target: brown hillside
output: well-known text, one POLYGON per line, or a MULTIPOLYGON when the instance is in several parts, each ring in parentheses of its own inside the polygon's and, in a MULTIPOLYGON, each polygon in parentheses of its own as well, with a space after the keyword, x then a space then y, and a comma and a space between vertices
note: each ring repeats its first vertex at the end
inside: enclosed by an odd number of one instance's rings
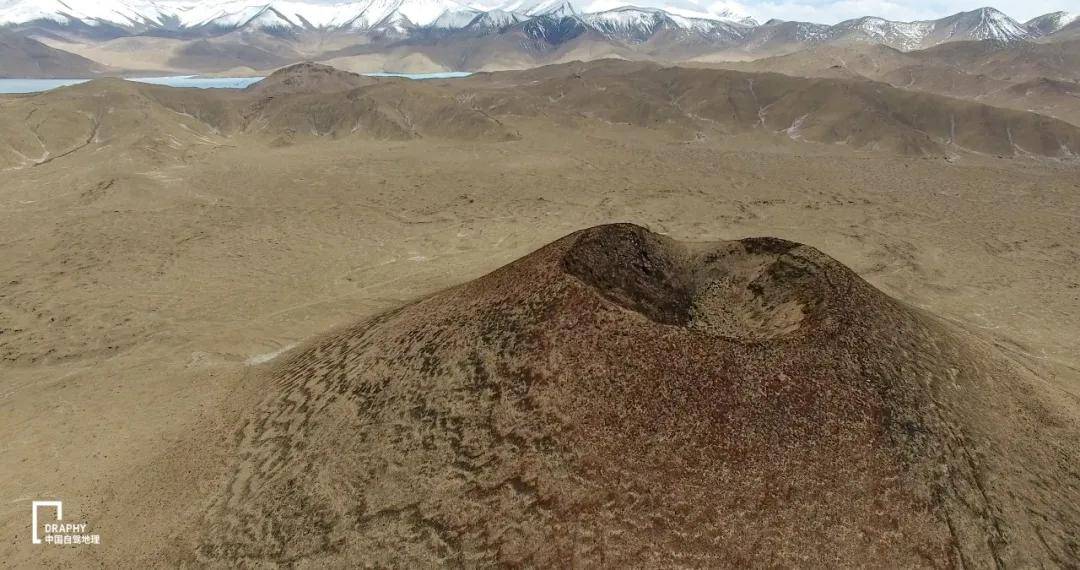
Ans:
MULTIPOLYGON (((680 141, 744 135, 829 144, 908 155, 934 155, 970 151, 1000 156, 1071 157, 1080 149, 1080 128, 1042 115, 906 90, 860 79, 799 78, 775 74, 657 66, 646 62, 603 61, 554 65, 521 72, 489 73, 455 81, 415 81, 396 78, 367 78, 310 63, 289 67, 244 91, 180 89, 110 80, 0 102, 0 168, 28 166, 60 153, 94 148, 113 132, 124 134, 107 144, 132 144, 132 155, 156 154, 163 160, 190 161, 190 149, 218 145, 232 136, 249 136, 278 146, 321 137, 398 140, 425 137, 459 140, 502 141, 520 139, 518 123, 542 118, 562 123, 616 123, 654 130, 680 141)), ((1073 96, 1059 93, 1054 101, 1067 110, 1073 96)))
POLYGON ((8 77, 23 78, 81 78, 98 76, 107 71, 108 67, 78 55, 48 46, 33 39, 15 34, 0 31, 0 78, 8 77))
POLYGON ((223 142, 213 126, 183 110, 211 114, 218 98, 226 94, 214 94, 134 83, 117 79, 100 79, 32 96, 14 99, 0 104, 0 167, 36 167, 77 152, 93 152, 106 147, 124 148, 128 151, 118 158, 138 169, 156 165, 184 162, 223 142), (160 103, 159 97, 172 102, 176 106, 171 108, 160 103))
POLYGON ((880 45, 820 46, 777 57, 764 58, 749 62, 702 63, 697 65, 758 72, 773 72, 802 77, 841 78, 861 78, 887 83, 895 87, 971 100, 1007 108, 1035 112, 1080 125, 1080 99, 1070 94, 1080 78, 1080 62, 1075 55, 1076 43, 1029 44, 1023 43, 1004 45, 991 42, 955 42, 920 51, 902 52, 880 45))
POLYGON ((226 143, 227 138, 246 134, 280 144, 309 136, 338 138, 352 136, 380 139, 401 139, 427 136, 469 140, 511 140, 518 137, 517 131, 456 98, 453 93, 437 86, 392 79, 365 78, 323 66, 304 64, 278 72, 245 91, 210 89, 180 89, 107 78, 39 94, 0 101, 0 168, 25 168, 75 152, 90 151, 109 145, 131 148, 127 159, 186 163, 201 151, 226 143))
POLYGON ((478 103, 492 113, 559 115, 565 113, 652 128, 668 128, 689 132, 702 129, 716 129, 728 134, 764 129, 800 140, 848 145, 911 154, 931 154, 963 149, 1008 156, 1028 154, 1055 157, 1069 157, 1080 148, 1080 128, 1048 117, 924 93, 913 92, 863 80, 806 79, 780 75, 672 67, 666 68, 646 63, 604 61, 553 66, 504 74, 499 83, 488 77, 477 77, 475 84, 494 84, 505 88, 474 93, 478 103))
POLYGON ((968 73, 984 75, 1013 82, 1020 82, 1044 77, 1066 81, 1080 81, 1080 39, 1045 43, 1019 43, 1004 47, 991 41, 947 43, 910 54, 929 65, 952 65, 961 67, 968 73))
POLYGON ((288 42, 260 42, 256 40, 263 34, 253 34, 234 33, 214 38, 193 40, 180 45, 167 62, 170 68, 177 69, 211 72, 239 68, 258 70, 272 69, 305 60, 302 55, 292 50, 288 42))
POLYGON ((362 135, 380 139, 402 139, 430 136, 458 139, 511 140, 518 136, 514 131, 497 119, 462 102, 444 89, 406 80, 382 79, 369 86, 346 91, 300 93, 290 97, 271 97, 259 100, 245 109, 245 132, 263 134, 284 134, 288 136, 330 136, 336 138, 355 135, 362 135))
POLYGON ((377 82, 376 80, 321 64, 309 63, 301 63, 279 69, 264 79, 246 88, 245 92, 263 97, 284 95, 298 93, 323 93, 348 90, 377 82))

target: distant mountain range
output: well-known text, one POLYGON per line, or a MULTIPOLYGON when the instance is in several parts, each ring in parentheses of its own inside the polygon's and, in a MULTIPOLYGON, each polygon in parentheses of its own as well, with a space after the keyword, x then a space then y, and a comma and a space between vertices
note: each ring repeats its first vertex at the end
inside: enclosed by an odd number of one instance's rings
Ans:
POLYGON ((500 33, 516 27, 535 39, 556 44, 588 32, 623 42, 641 44, 662 36, 679 36, 683 40, 706 42, 722 47, 742 46, 752 48, 779 41, 808 44, 842 41, 879 43, 903 50, 923 48, 951 41, 988 39, 1009 42, 1049 36, 1077 22, 1077 15, 1058 11, 1021 24, 994 8, 984 8, 930 21, 898 22, 868 16, 831 25, 773 20, 761 24, 745 16, 728 12, 708 13, 677 9, 640 8, 629 6, 591 13, 571 3, 547 1, 532 4, 515 0, 481 8, 452 0, 372 0, 331 4, 286 0, 281 1, 235 0, 230 2, 127 0, 0 0, 0 26, 12 29, 36 28, 103 39, 137 35, 180 37, 210 37, 242 30, 284 35, 316 31, 344 31, 396 39, 435 32, 500 33))
POLYGON ((745 15, 726 11, 701 12, 678 7, 692 4, 677 0, 668 8, 621 7, 601 10, 559 0, 498 0, 493 4, 468 4, 450 0, 369 0, 332 4, 295 1, 235 0, 223 3, 183 0, 0 0, 0 77, 92 76, 122 73, 224 73, 261 74, 298 61, 317 61, 352 71, 422 71, 518 69, 565 61, 616 58, 674 63, 742 60, 786 54, 818 46, 882 45, 903 51, 924 49, 950 42, 985 41, 1001 45, 1080 40, 1080 21, 1075 14, 1056 12, 1021 23, 992 8, 984 8, 929 21, 897 22, 867 16, 830 25, 773 19, 762 24, 745 15))

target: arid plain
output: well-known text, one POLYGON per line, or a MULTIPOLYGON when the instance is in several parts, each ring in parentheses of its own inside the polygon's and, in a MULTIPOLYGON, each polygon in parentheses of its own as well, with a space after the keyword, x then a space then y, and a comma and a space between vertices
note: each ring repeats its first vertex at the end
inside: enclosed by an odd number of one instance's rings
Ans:
MULTIPOLYGON (((951 322, 1038 376, 1047 397, 1075 410, 1080 392, 1080 163, 1037 134, 1021 141, 1025 127, 1071 141, 1078 129, 1064 123, 1024 126, 1034 115, 1007 115, 1009 146, 994 138, 997 110, 955 111, 991 127, 973 127, 966 144, 914 128, 928 103, 873 95, 888 111, 852 130, 850 114, 813 102, 815 90, 859 91, 858 84, 817 80, 801 99, 745 111, 694 106, 695 86, 661 106, 611 77, 630 73, 610 62, 426 83, 339 77, 325 70, 296 72, 299 79, 239 97, 101 81, 41 95, 0 98, 0 135, 7 139, 0 177, 0 432, 4 433, 0 486, 1 560, 15 568, 165 565, 197 532, 206 501, 226 477, 237 420, 268 392, 265 371, 286 353, 333 331, 489 272, 576 230, 610 222, 631 222, 679 240, 706 242, 769 235, 810 245, 834 257, 893 298, 951 322), (43 549, 29 545, 29 500, 62 497, 67 519, 86 522, 103 536, 101 548, 43 549), (305 93, 353 92, 359 87, 366 95, 302 99, 305 93), (351 131, 324 117, 350 117, 351 131)), ((633 71, 666 88, 701 79, 669 76, 652 67, 633 71)))

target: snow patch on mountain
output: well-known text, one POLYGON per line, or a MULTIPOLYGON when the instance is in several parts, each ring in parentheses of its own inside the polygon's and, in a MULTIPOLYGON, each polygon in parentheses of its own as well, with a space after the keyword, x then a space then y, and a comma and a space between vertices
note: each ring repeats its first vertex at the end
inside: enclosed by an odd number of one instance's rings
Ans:
POLYGON ((457 29, 466 27, 477 18, 484 13, 480 11, 469 7, 461 10, 449 10, 441 14, 430 26, 438 29, 457 29))
POLYGON ((554 10, 567 6, 570 12, 577 14, 592 14, 611 11, 622 8, 641 9, 659 9, 671 15, 693 18, 727 21, 748 25, 757 25, 757 23, 739 8, 738 4, 733 3, 715 2, 706 7, 693 0, 685 0, 675 3, 667 4, 658 8, 648 8, 629 4, 624 0, 588 0, 567 2, 567 0, 505 0, 501 2, 497 0, 478 0, 470 5, 481 10, 499 10, 533 16, 550 13, 554 10))
POLYGON ((91 2, 85 0, 64 2, 59 0, 0 0, 0 25, 8 25, 43 20, 65 25, 80 23, 91 26, 108 24, 126 27, 153 25, 161 25, 171 13, 169 9, 161 6, 154 2, 115 0, 103 0, 91 2))
POLYGON ((685 34, 692 34, 705 38, 717 40, 735 40, 743 37, 750 26, 701 18, 693 18, 675 15, 659 9, 625 7, 582 16, 584 21, 610 38, 636 43, 645 42, 660 30, 668 30, 685 34))
POLYGON ((866 17, 855 20, 840 23, 833 29, 843 32, 855 32, 863 35, 866 41, 885 44, 903 50, 918 49, 934 29, 934 22, 896 22, 874 17, 866 17))
POLYGON ((325 4, 313 2, 249 0, 218 2, 201 2, 188 0, 152 2, 115 0, 0 0, 0 24, 19 24, 37 21, 51 21, 64 25, 79 23, 90 25, 107 24, 123 27, 140 25, 165 26, 174 21, 179 29, 210 26, 279 28, 284 27, 340 28, 364 30, 381 25, 429 27, 444 13, 467 11, 470 7, 451 0, 374 0, 325 4))
POLYGON ((530 36, 550 43, 572 38, 590 30, 616 40, 637 43, 647 41, 660 31, 730 45, 744 39, 748 48, 772 42, 785 45, 839 41, 879 43, 903 50, 920 49, 948 41, 973 40, 1021 41, 1051 34, 1077 20, 1076 13, 1054 12, 1021 24, 993 8, 984 8, 930 21, 898 22, 868 16, 831 25, 773 20, 761 25, 739 12, 739 4, 722 0, 705 5, 702 0, 671 0, 672 6, 661 9, 625 6, 623 0, 365 0, 322 3, 317 0, 125 0, 0 0, 0 26, 50 22, 63 26, 106 26, 107 33, 129 33, 135 35, 160 28, 172 31, 253 29, 273 32, 300 30, 338 30, 406 36, 416 29, 434 28, 450 30, 466 28, 482 32, 496 32, 518 25, 530 36))
POLYGON ((1037 17, 1024 23, 1024 27, 1032 34, 1038 36, 1043 36, 1051 34, 1075 22, 1080 19, 1080 13, 1062 11, 1058 11, 1037 17))
POLYGON ((475 19, 468 23, 469 29, 484 30, 499 30, 528 20, 529 16, 523 14, 495 9, 480 13, 475 19))
POLYGON ((835 39, 883 44, 902 50, 919 49, 945 42, 963 40, 994 40, 1008 42, 1030 39, 1032 36, 1024 26, 992 7, 967 12, 962 12, 939 20, 904 22, 896 22, 874 17, 864 17, 839 23, 830 29, 829 36, 835 39))
POLYGON ((972 11, 960 13, 934 22, 937 29, 947 29, 949 39, 959 36, 964 39, 1012 41, 1030 38, 1030 33, 1019 23, 998 10, 991 8, 984 8, 972 11))

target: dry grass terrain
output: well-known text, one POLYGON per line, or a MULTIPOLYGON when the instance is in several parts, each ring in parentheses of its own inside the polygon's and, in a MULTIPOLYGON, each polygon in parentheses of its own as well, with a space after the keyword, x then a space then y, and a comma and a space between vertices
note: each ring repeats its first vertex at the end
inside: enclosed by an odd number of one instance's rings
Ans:
MULTIPOLYGON (((601 62, 427 83, 356 78, 313 69, 238 93, 181 90, 112 81, 0 100, 0 429, 4 434, 0 486, 0 558, 14 567, 135 567, 251 555, 251 541, 222 546, 204 538, 207 515, 244 460, 259 455, 244 422, 272 408, 289 365, 380 314, 477 278, 575 231, 608 222, 633 222, 677 241, 702 242, 773 236, 813 246, 866 280, 873 303, 926 335, 872 336, 856 353, 896 361, 938 350, 944 356, 877 376, 910 383, 906 395, 942 398, 946 419, 978 443, 949 509, 966 525, 925 556, 943 561, 1076 564, 1074 466, 1080 370, 1080 168, 1061 148, 1080 149, 1077 127, 1037 115, 843 80, 815 80, 601 62), (100 547, 44 548, 29 545, 29 500, 62 498, 67 520, 88 522, 103 538, 100 547), (960 368, 963 402, 938 382, 960 368), (946 118, 920 123, 941 108, 960 119, 954 132, 946 118), (916 386, 925 371, 946 394, 916 386), (1010 469, 1021 466, 1039 475, 1031 482, 1010 469), (989 498, 972 498, 985 481, 989 498)), ((327 528, 328 509, 358 509, 341 521, 378 512, 379 505, 314 504, 296 544, 301 557, 270 559, 320 566, 318 541, 328 536, 400 563, 486 550, 469 541, 430 551, 438 526, 417 534, 428 514, 454 511, 450 502, 410 516, 402 494, 436 484, 434 470, 414 489, 394 475, 411 464, 387 462, 381 504, 405 514, 396 522, 385 517, 391 543, 366 545, 346 526, 327 528)), ((798 312, 718 311, 705 295, 692 310, 711 328, 798 332, 798 312)), ((333 453, 343 424, 326 414, 303 458, 333 466, 310 490, 357 483, 339 475, 350 455, 333 453)), ((889 535, 878 551, 854 534, 835 538, 862 558, 807 563, 873 562, 912 544, 889 535)), ((657 325, 616 295, 591 297, 600 313, 645 329, 657 325)), ((674 533, 655 552, 683 552, 689 564, 716 565, 694 540, 674 533)), ((912 516, 927 495, 915 495, 896 529, 942 529, 940 515, 912 516)), ((478 503, 514 511, 525 482, 493 492, 478 503)), ((544 540, 522 533, 495 561, 528 560, 529 547, 544 540)), ((425 318, 423 305, 411 306, 412 322, 385 325, 405 334, 425 318)), ((789 530, 814 517, 773 507, 789 530)), ((822 489, 822 472, 809 469, 799 490, 822 489)), ((875 506, 855 502, 846 515, 863 522, 875 506)), ((889 405, 924 409, 902 398, 874 393, 889 405)), ((620 464, 632 484, 647 465, 620 464)), ((563 563, 570 546, 535 562, 563 563)), ((698 445, 707 434, 669 428, 698 445)), ((942 424, 932 425, 930 442, 944 442, 942 424)), ((889 474, 861 471, 867 482, 888 480, 889 474)), ((612 439, 586 442, 610 455, 612 439)), ((464 311, 444 294, 440 311, 464 311)), ((676 513, 676 503, 660 502, 655 512, 676 513)), ((565 516, 583 503, 557 503, 565 516)), ((641 402, 672 403, 638 392, 641 402)), ((396 402, 386 413, 410 417, 396 402)))

